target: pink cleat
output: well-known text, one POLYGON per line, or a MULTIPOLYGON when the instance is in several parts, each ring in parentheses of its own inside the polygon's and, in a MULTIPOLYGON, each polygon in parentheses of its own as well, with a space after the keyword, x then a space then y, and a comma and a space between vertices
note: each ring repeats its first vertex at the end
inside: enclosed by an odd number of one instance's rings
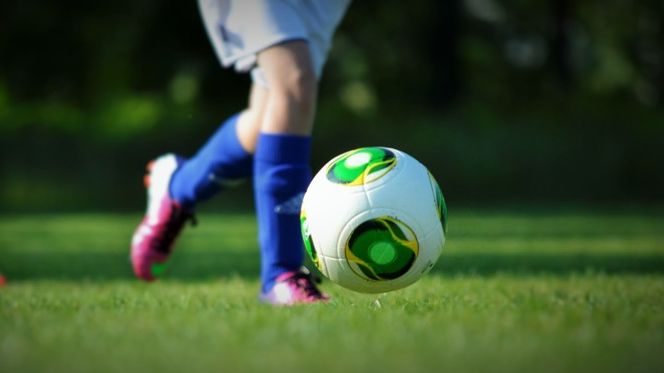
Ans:
POLYGON ((134 272, 138 278, 148 281, 153 281, 163 273, 166 268, 166 262, 173 248, 173 244, 181 231, 186 221, 191 220, 195 223, 193 215, 181 207, 179 203, 171 198, 169 194, 169 185, 173 174, 181 162, 174 154, 167 154, 149 163, 147 167, 148 173, 144 179, 148 195, 148 201, 146 215, 136 230, 132 238, 131 249, 131 261, 134 272))
POLYGON ((329 301, 330 297, 319 290, 316 286, 315 281, 310 274, 300 271, 290 271, 282 274, 277 278, 275 284, 270 291, 260 296, 262 302, 278 306, 289 306, 299 304, 303 304, 323 302, 329 301))

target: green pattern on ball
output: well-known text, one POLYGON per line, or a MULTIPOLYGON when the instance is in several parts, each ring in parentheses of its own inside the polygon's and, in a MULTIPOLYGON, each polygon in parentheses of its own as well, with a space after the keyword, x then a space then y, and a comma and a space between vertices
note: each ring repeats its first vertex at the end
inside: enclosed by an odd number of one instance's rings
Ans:
POLYGON ((350 151, 343 154, 336 158, 329 167, 327 171, 327 179, 335 183, 351 186, 360 185, 376 180, 391 170, 396 164, 397 159, 394 153, 387 148, 377 147, 366 147, 350 151))
POLYGON ((380 265, 388 264, 395 260, 397 255, 396 250, 391 243, 382 242, 378 242, 370 246, 369 255, 372 260, 380 265))
POLYGON ((322 271, 320 260, 318 257, 311 235, 309 232, 306 215, 303 209, 300 216, 301 230, 302 237, 304 244, 305 250, 311 259, 318 269, 322 271))
POLYGON ((405 274, 412 266, 419 252, 418 240, 409 237, 416 237, 411 229, 401 222, 391 217, 382 217, 366 221, 359 225, 350 236, 345 249, 345 255, 354 272, 362 278, 379 281, 384 280, 393 280, 405 274))
POLYGON ((437 212, 443 228, 444 232, 447 233, 447 208, 445 200, 442 192, 438 184, 433 175, 429 174, 432 186, 434 193, 437 212))

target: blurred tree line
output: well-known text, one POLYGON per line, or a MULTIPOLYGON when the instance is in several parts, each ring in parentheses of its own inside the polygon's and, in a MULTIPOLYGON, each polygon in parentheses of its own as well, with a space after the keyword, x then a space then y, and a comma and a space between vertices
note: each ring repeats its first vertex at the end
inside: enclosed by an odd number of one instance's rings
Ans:
MULTIPOLYGON (((662 201, 664 186, 664 32, 664 4, 661 0, 549 1, 502 0, 425 0, 407 3, 394 0, 374 2, 355 0, 339 30, 322 82, 312 165, 317 168, 335 154, 356 146, 383 145, 404 149, 426 164, 438 178, 448 199, 459 204, 514 201, 595 202, 662 201)), ((249 78, 219 67, 201 24, 196 1, 119 0, 106 2, 24 0, 0 2, 0 211, 70 209, 141 209, 144 195, 139 182, 145 161, 167 150, 191 155, 224 118, 245 105, 249 78)))

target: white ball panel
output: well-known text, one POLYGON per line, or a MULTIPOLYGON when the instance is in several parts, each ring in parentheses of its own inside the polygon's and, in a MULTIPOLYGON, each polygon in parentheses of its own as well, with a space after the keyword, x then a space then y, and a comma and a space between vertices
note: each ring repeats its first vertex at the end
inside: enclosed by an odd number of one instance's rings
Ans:
POLYGON ((419 227, 419 232, 425 233, 436 227, 440 226, 434 194, 431 187, 428 171, 424 166, 415 159, 404 153, 397 150, 392 150, 398 155, 397 168, 401 165, 400 172, 390 179, 388 184, 369 186, 365 189, 371 208, 387 208, 399 211, 408 212, 414 219, 414 226, 419 227))
POLYGON ((421 245, 427 247, 427 250, 421 250, 418 259, 417 268, 418 266, 418 272, 414 274, 419 277, 429 272, 435 265, 439 259, 445 243, 445 237, 442 228, 437 229, 433 229, 421 239, 421 245))
POLYGON ((314 240, 315 246, 319 254, 331 257, 337 257, 337 244, 341 227, 345 226, 347 222, 359 213, 369 208, 365 193, 362 187, 350 187, 329 182, 326 177, 324 172, 319 172, 312 181, 305 195, 302 207, 306 214, 309 231, 314 240))

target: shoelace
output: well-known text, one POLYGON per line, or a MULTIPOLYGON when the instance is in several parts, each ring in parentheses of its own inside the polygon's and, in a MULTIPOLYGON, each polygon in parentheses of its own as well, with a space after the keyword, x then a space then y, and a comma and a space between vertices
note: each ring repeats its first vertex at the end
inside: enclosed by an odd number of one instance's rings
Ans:
POLYGON ((165 224, 160 225, 158 228, 160 230, 158 235, 156 235, 156 239, 152 242, 154 249, 165 254, 169 254, 172 248, 172 244, 180 232, 187 221, 191 221, 192 226, 197 226, 197 218, 192 214, 187 212, 175 204, 171 205, 172 212, 168 220, 165 224))
POLYGON ((286 280, 287 281, 294 283, 296 287, 302 290, 307 297, 317 299, 323 298, 323 296, 316 286, 316 284, 321 282, 320 279, 315 278, 311 275, 307 273, 302 272, 298 272, 291 277, 286 280))

